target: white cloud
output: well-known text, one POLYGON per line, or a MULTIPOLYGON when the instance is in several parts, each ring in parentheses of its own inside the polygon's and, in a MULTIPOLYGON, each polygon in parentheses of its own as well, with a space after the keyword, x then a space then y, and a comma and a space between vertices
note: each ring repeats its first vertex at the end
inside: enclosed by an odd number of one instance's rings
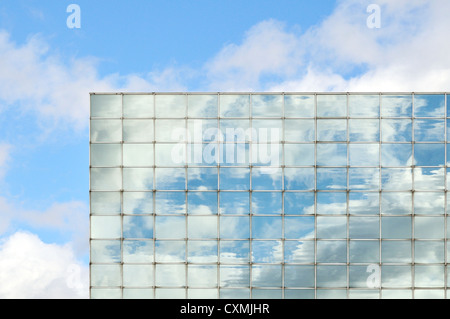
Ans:
POLYGON ((18 298, 22 299, 49 298, 88 298, 88 272, 87 267, 78 262, 71 247, 67 245, 62 246, 53 244, 47 244, 43 242, 35 235, 23 232, 17 232, 2 242, 0 246, 0 298, 18 298))
POLYGON ((0 143, 0 182, 6 173, 6 167, 7 163, 10 159, 10 155, 12 147, 10 144, 2 143, 0 143))

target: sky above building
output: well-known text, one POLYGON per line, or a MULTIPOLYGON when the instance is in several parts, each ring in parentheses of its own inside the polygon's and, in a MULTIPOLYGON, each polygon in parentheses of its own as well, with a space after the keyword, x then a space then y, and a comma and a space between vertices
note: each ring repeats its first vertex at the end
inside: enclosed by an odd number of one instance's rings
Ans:
POLYGON ((87 297, 89 210, 89 158, 89 92, 217 91, 367 91, 449 91, 450 75, 450 43, 446 38, 450 25, 447 15, 450 5, 447 0, 291 1, 139 1, 17 1, 0 1, 0 298, 87 297))

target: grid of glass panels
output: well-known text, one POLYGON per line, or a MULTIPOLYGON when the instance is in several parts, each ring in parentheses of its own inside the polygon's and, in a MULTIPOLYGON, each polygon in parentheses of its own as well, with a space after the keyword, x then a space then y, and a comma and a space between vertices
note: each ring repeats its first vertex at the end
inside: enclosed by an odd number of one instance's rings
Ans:
POLYGON ((446 298, 448 281, 447 208, 448 173, 447 116, 448 96, 444 93, 368 93, 364 94, 294 93, 273 94, 251 93, 180 93, 154 94, 91 94, 90 157, 90 232, 91 242, 90 290, 92 298, 446 298))

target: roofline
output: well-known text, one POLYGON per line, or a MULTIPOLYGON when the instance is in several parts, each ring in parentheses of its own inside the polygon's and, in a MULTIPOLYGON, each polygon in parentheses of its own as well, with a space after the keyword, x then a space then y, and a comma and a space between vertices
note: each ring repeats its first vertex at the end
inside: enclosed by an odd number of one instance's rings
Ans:
POLYGON ((242 91, 232 92, 212 92, 178 91, 176 92, 90 92, 89 95, 248 95, 294 95, 395 95, 434 94, 450 94, 450 91, 423 91, 417 92, 411 91, 407 92, 403 91, 381 92, 359 92, 355 91, 351 92, 329 92, 331 91, 323 92, 301 92, 291 91, 269 92, 260 91, 246 92, 242 91))

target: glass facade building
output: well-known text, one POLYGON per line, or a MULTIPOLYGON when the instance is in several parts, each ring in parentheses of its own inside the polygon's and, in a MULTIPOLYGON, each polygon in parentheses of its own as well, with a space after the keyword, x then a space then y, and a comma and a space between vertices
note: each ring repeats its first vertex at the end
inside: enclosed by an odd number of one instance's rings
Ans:
POLYGON ((110 93, 102 94, 92 93, 90 127, 90 292, 91 298, 347 298, 446 298, 448 294, 449 227, 447 191, 450 187, 448 132, 450 113, 447 93, 110 93))

